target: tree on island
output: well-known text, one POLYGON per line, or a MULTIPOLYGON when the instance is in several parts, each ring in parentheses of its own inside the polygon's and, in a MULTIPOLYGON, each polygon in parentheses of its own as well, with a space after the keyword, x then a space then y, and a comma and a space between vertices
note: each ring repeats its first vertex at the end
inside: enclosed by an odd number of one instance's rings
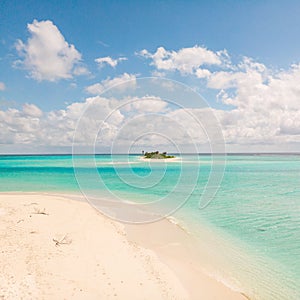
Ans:
POLYGON ((147 152, 144 154, 144 158, 149 159, 164 159, 173 158, 176 156, 168 155, 167 156, 167 152, 160 153, 159 151, 154 151, 156 152, 147 152))

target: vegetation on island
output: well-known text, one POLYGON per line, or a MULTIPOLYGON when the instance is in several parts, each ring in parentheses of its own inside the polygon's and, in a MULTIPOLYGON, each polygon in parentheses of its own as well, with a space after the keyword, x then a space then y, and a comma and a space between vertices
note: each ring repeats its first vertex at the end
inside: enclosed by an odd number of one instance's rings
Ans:
POLYGON ((168 155, 167 152, 160 153, 159 151, 154 151, 156 152, 146 152, 144 153, 143 151, 144 158, 149 159, 166 159, 173 158, 176 156, 168 155))

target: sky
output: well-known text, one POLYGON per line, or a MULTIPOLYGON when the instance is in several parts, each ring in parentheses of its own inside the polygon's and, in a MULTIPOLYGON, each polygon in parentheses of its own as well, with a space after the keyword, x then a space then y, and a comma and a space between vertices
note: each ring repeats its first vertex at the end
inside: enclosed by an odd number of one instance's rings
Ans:
MULTIPOLYGON (((300 152, 300 5, 299 1, 96 1, 12 1, 0 0, 0 153, 70 152, 74 141, 74 132, 87 106, 91 106, 90 114, 82 117, 98 125, 88 130, 97 135, 99 151, 109 151, 113 143, 125 151, 120 144, 134 142, 128 133, 133 132, 138 125, 132 118, 142 116, 144 132, 139 132, 144 138, 134 137, 138 151, 144 147, 168 147, 170 141, 179 145, 196 144, 200 152, 209 150, 209 143, 216 144, 224 143, 228 152, 300 152), (178 91, 181 83, 199 95, 198 103, 188 91, 183 102, 178 91), (160 79, 160 88, 156 90, 152 83, 141 83, 140 78, 155 77, 160 79), (163 95, 173 96, 172 101, 180 102, 181 108, 161 102, 163 95), (106 140, 99 141, 97 133, 105 124, 106 140), (188 122, 183 107, 196 117, 196 122, 188 122), (152 128, 150 114, 160 118, 152 128), (174 134, 174 126, 182 128, 182 134, 174 134), (211 113, 214 124, 206 119, 211 113), (169 90, 173 82, 173 93, 169 90), (170 119, 177 124, 167 123, 170 119), (143 86, 144 94, 140 92, 143 86)), ((93 140, 80 140, 81 146, 93 140)))

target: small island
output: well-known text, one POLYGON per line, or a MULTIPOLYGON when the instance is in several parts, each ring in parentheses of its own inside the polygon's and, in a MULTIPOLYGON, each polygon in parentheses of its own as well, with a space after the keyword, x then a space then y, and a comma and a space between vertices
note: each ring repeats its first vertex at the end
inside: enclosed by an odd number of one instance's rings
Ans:
POLYGON ((166 159, 175 158, 175 156, 169 155, 168 156, 167 152, 160 153, 159 151, 154 151, 156 152, 142 152, 143 156, 143 158, 148 159, 166 159))

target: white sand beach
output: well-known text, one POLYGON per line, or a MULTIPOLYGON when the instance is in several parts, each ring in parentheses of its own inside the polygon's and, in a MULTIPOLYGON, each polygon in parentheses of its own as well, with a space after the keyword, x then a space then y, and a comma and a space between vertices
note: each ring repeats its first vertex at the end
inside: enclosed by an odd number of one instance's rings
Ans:
POLYGON ((165 240, 166 245, 186 245, 186 234, 175 225, 165 220, 156 223, 145 225, 124 225, 109 219, 101 214, 85 202, 75 201, 62 196, 55 196, 46 194, 14 193, 1 193, 0 198, 0 299, 146 299, 246 299, 243 295, 230 289, 194 267, 193 261, 187 259, 189 253, 184 253, 184 246, 177 251, 170 251, 160 243, 165 240))
POLYGON ((141 161, 150 162, 180 162, 181 160, 181 158, 180 157, 176 157, 164 159, 147 158, 146 158, 143 156, 139 157, 140 162, 141 161))

